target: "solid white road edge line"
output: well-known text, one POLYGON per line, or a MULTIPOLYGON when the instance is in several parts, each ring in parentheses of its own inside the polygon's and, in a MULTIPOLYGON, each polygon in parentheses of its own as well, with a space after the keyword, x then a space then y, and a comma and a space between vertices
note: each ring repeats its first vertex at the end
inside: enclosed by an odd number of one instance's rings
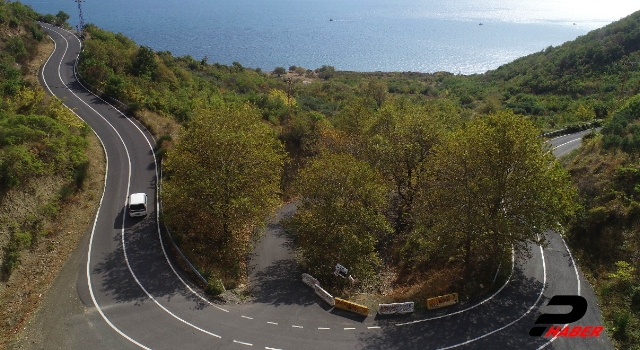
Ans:
MULTIPOLYGON (((106 186, 108 177, 108 155, 106 149, 102 140, 93 128, 92 130, 102 145, 105 156, 105 174, 103 191, 95 217, 91 233, 88 251, 86 275, 91 298, 94 305, 103 319, 113 330, 132 343, 144 349, 150 349, 127 335, 115 326, 106 316, 98 304, 93 291, 91 283, 90 274, 91 249, 99 215, 106 190, 106 186)), ((55 96, 49 86, 44 75, 44 71, 47 64, 55 52, 57 45, 55 41, 50 37, 49 37, 54 44, 54 50, 49 57, 43 66, 41 74, 44 83, 52 96, 55 96)), ((83 119, 63 102, 63 105, 81 120, 86 123, 83 119)), ((66 56, 66 48, 65 50, 62 57, 66 56)))
POLYGON ((487 302, 493 298, 503 290, 507 285, 511 279, 514 270, 515 264, 515 253, 512 248, 512 266, 511 273, 506 283, 502 286, 496 292, 486 299, 480 302, 465 309, 461 310, 455 312, 433 317, 425 319, 417 320, 409 322, 394 324, 397 326, 404 326, 434 320, 462 313, 468 311, 481 305, 487 302))
MULTIPOLYGON (((222 337, 218 335, 203 329, 190 323, 174 314, 163 306, 144 288, 131 268, 126 251, 126 247, 124 237, 125 230, 124 227, 125 215, 123 215, 122 229, 121 233, 124 255, 126 263, 131 275, 139 286, 152 301, 167 313, 176 319, 187 325, 204 333, 220 339, 222 337)), ((131 170, 131 161, 127 146, 121 136, 108 120, 78 96, 67 86, 67 88, 71 93, 112 127, 121 141, 125 149, 129 165, 128 181, 125 202, 125 208, 130 190, 131 170)), ((68 42, 65 37, 56 31, 52 29, 50 29, 60 35, 67 44, 68 48, 68 42)), ((58 67, 58 72, 62 83, 66 85, 60 75, 60 64, 58 67)), ((66 50, 64 56, 66 55, 66 50)))
MULTIPOLYGON (((566 242, 562 236, 560 236, 563 243, 568 253, 569 253, 570 259, 573 265, 576 277, 578 287, 577 292, 578 290, 578 295, 581 295, 581 284, 578 271, 577 268, 576 262, 575 262, 566 242)), ((541 350, 549 345, 558 338, 558 335, 556 335, 546 343, 539 347, 537 350, 541 350)), ((568 324, 564 324, 563 328, 568 326, 568 324)))
POLYGON ((531 312, 537 305, 543 295, 545 289, 546 283, 546 267, 543 249, 540 245, 540 250, 542 258, 543 270, 543 286, 534 304, 523 314, 515 320, 504 326, 482 335, 464 342, 445 347, 439 348, 439 350, 442 350, 454 348, 468 344, 476 341, 486 337, 509 327, 517 322, 523 318, 531 312))
MULTIPOLYGON (((178 279, 195 295, 210 305, 225 312, 230 312, 214 304, 194 290, 181 278, 170 261, 167 254, 163 241, 161 238, 161 233, 159 223, 159 217, 156 222, 157 222, 159 238, 165 258, 170 267, 178 279)), ((120 109, 106 101, 99 96, 96 95, 84 86, 77 77, 74 65, 74 75, 76 75, 76 80, 89 92, 116 110, 138 129, 138 130, 147 142, 153 155, 156 166, 156 177, 158 180, 157 162, 153 148, 145 133, 140 128, 140 127, 124 114, 120 109)), ((473 306, 463 310, 449 314, 439 316, 439 317, 429 319, 414 321, 396 325, 398 326, 421 322, 439 318, 441 318, 467 311, 487 302, 494 297, 507 285, 511 278, 513 273, 514 259, 512 251, 512 272, 506 283, 495 293, 488 298, 473 306)), ((156 185, 156 196, 157 200, 156 205, 157 206, 156 211, 158 217, 159 215, 159 201, 158 188, 156 185)), ((74 38, 79 40, 74 34, 74 38)), ((77 66, 77 58, 75 63, 77 66)), ((574 140, 564 144, 575 141, 574 140)))
MULTIPOLYGON (((212 303, 197 292, 188 284, 182 278, 177 272, 170 261, 162 239, 159 221, 159 200, 158 186, 156 186, 156 221, 159 240, 166 260, 174 274, 181 282, 188 289, 199 298, 211 306, 220 310, 228 313, 229 311, 212 303)), ((154 159, 154 164, 156 164, 156 179, 162 180, 158 176, 157 160, 150 141, 147 136, 134 121, 129 118, 117 107, 87 89, 77 77, 76 69, 77 67, 78 57, 77 57, 74 64, 74 76, 76 77, 76 81, 87 91, 114 109, 129 121, 140 133, 147 142, 148 144, 154 159)), ((79 39, 72 33, 68 32, 71 34, 81 43, 79 39)))

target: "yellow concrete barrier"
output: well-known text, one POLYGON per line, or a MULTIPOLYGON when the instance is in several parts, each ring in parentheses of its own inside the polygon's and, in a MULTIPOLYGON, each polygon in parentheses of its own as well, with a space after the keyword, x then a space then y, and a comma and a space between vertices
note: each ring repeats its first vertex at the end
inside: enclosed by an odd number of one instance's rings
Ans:
POLYGON ((436 297, 427 299, 427 308, 429 309, 433 309, 440 308, 446 306, 453 305, 457 303, 458 303, 458 293, 452 293, 454 294, 450 294, 436 297))
POLYGON ((334 298, 335 303, 334 307, 338 308, 353 312, 364 316, 368 316, 369 310, 366 306, 358 304, 342 299, 338 298, 334 298))

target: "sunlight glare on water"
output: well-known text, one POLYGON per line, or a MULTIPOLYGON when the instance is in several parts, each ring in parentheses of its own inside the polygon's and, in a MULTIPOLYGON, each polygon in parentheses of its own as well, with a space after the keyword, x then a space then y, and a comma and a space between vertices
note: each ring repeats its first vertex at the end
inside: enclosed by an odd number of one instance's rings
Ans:
MULTIPOLYGON (((88 0, 82 3, 85 20, 108 30, 125 34, 141 45, 149 46, 157 51, 170 51, 176 56, 190 55, 198 60, 207 55, 208 61, 230 65, 235 60, 245 66, 267 70, 294 65, 312 69, 330 64, 339 70, 368 71, 408 71, 427 72, 444 71, 467 74, 484 72, 531 53, 540 51, 549 46, 556 46, 640 10, 640 2, 617 0, 260 0, 162 0, 116 0, 104 1, 88 0)), ((72 0, 22 0, 41 13, 56 13, 62 9, 71 15, 70 24, 77 25, 77 6, 72 0)))

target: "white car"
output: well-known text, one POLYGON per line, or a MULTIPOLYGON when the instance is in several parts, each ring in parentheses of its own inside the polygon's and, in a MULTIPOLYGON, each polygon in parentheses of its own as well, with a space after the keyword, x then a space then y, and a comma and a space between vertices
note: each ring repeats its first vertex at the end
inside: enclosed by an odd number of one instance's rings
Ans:
POLYGON ((130 195, 128 208, 130 217, 134 217, 145 216, 147 215, 147 197, 146 193, 134 193, 130 195))

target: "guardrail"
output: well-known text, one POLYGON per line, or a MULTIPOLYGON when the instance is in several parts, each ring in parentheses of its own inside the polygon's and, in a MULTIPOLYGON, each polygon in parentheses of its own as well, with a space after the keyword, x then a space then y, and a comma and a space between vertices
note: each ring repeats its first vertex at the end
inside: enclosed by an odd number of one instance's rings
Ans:
POLYGON ((549 137, 560 136, 593 128, 599 127, 603 124, 601 120, 596 120, 591 122, 568 126, 566 128, 545 133, 540 136, 544 137, 549 137))
MULTIPOLYGON (((121 111, 126 111, 130 108, 126 104, 108 95, 104 92, 86 81, 82 76, 78 69, 77 70, 79 56, 74 65, 74 72, 76 77, 81 85, 100 97, 114 103, 121 111)), ((206 285, 208 285, 208 281, 192 264, 183 253, 175 242, 170 231, 167 226, 163 224, 165 230, 170 241, 178 254, 189 267, 196 276, 206 285)), ((161 192, 162 180, 162 168, 159 163, 160 175, 158 192, 161 192)), ((162 203, 158 197, 159 208, 160 206, 160 213, 162 210, 162 203)), ((226 292, 226 290, 221 280, 220 279, 220 284, 226 292)), ((81 52, 85 50, 82 48, 81 52)))
MULTIPOLYGON (((201 281, 206 285, 208 285, 208 282, 206 278, 200 274, 200 273, 192 264, 186 257, 177 245, 174 240, 170 231, 167 226, 163 224, 163 226, 166 231, 170 241, 175 249, 184 261, 201 281)), ((160 166, 160 179, 158 187, 160 193, 162 186, 162 169, 160 166)), ((159 208, 162 213, 162 203, 158 198, 159 208)), ((224 290, 224 284, 220 283, 223 287, 224 290)))

